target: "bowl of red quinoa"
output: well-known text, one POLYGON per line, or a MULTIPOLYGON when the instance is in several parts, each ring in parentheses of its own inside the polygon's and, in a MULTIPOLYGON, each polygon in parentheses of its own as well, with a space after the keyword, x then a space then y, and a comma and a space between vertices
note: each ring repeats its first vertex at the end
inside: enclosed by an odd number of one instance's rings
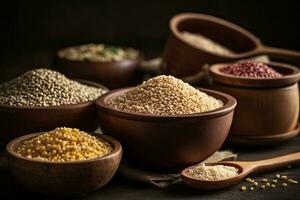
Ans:
POLYGON ((299 111, 299 92, 298 83, 300 76, 300 72, 298 68, 289 64, 271 62, 269 63, 262 63, 248 60, 235 63, 219 64, 212 65, 210 68, 210 76, 213 80, 212 88, 234 96, 238 102, 232 126, 229 134, 228 141, 239 144, 260 145, 271 144, 275 144, 286 141, 298 135, 299 131, 298 121, 299 111))
POLYGON ((107 134, 119 139, 124 147, 126 156, 136 163, 144 167, 161 171, 179 171, 185 167, 202 161, 211 155, 221 147, 226 138, 230 128, 236 103, 235 99, 229 95, 217 91, 200 88, 194 88, 178 79, 173 78, 169 76, 159 76, 143 83, 136 87, 125 88, 114 90, 108 93, 96 100, 96 105, 98 109, 98 117, 101 128, 104 134, 107 134), (198 103, 202 101, 205 101, 204 107, 198 103), (161 80, 166 82, 157 84, 161 80))
POLYGON ((268 63, 259 62, 248 60, 228 64, 215 64, 210 67, 210 75, 214 81, 224 84, 237 86, 242 87, 251 87, 264 88, 281 87, 291 85, 298 82, 300 78, 300 72, 298 68, 289 64, 272 62, 268 63))

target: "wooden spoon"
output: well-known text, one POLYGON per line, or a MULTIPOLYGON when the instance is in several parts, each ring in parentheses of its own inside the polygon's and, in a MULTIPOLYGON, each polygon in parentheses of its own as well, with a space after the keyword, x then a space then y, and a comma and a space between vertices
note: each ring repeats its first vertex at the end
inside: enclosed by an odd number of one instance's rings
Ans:
POLYGON ((219 189, 223 188, 237 184, 243 180, 247 176, 252 173, 258 173, 267 171, 272 170, 278 168, 284 167, 291 164, 300 163, 300 152, 296 152, 298 153, 294 153, 282 156, 264 160, 256 161, 229 161, 214 163, 204 164, 207 165, 222 165, 231 166, 237 168, 239 173, 237 176, 222 180, 212 181, 201 180, 194 178, 187 173, 189 169, 195 168, 193 166, 186 168, 181 172, 181 176, 184 182, 189 186, 196 189, 204 190, 208 190, 219 189))

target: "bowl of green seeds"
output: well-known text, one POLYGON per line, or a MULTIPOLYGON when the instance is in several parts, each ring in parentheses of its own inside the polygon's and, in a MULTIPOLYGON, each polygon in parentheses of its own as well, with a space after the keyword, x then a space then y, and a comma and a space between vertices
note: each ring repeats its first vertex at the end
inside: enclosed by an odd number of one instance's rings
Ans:
POLYGON ((103 44, 96 44, 93 43, 89 44, 84 44, 82 45, 69 47, 61 49, 57 52, 57 70, 62 72, 69 76, 82 79, 94 81, 103 84, 107 86, 111 89, 122 87, 129 86, 136 84, 136 81, 139 81, 139 77, 138 68, 143 58, 142 54, 137 50, 132 48, 115 46, 103 44))

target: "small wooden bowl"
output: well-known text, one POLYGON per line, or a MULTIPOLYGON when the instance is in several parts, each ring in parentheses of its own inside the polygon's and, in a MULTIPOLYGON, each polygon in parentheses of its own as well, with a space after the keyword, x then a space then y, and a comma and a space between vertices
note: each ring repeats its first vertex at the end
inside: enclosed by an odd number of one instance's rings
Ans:
POLYGON ((158 115, 131 113, 117 110, 106 104, 108 100, 115 96, 121 95, 133 88, 125 88, 112 91, 100 97, 96 102, 98 110, 99 123, 104 134, 110 135, 121 141, 130 158, 138 164, 148 168, 160 171, 177 171, 187 166, 201 162, 218 150, 221 146, 226 138, 230 128, 233 116, 233 112, 236 105, 236 100, 232 97, 226 94, 211 90, 199 89, 223 101, 225 105, 221 108, 212 111, 194 114, 180 115, 170 115, 164 116, 158 115))
MULTIPOLYGON (((16 138, 25 134, 47 130, 51 130, 57 127, 69 127, 78 128, 85 131, 95 131, 98 127, 97 116, 97 112, 94 101, 84 102, 84 103, 68 105, 56 106, 39 107, 23 106, 12 106, 0 104, 0 120, 1 124, 0 129, 0 143, 6 144, 12 139, 16 138)), ((79 80, 79 82, 106 90, 109 90, 102 85, 88 81, 79 80)))
POLYGON ((295 67, 289 65, 278 63, 266 63, 270 66, 284 75, 282 78, 266 79, 247 78, 232 76, 219 71, 220 68, 229 64, 220 64, 212 65, 210 69, 210 74, 213 80, 212 88, 229 94, 236 98, 238 102, 228 140, 238 144, 247 144, 247 140, 251 144, 255 143, 258 145, 270 144, 285 141, 294 137, 300 132, 298 126, 297 128, 299 112, 299 92, 298 83, 300 76, 300 71, 295 67))
POLYGON ((142 53, 139 53, 138 57, 135 59, 117 61, 105 62, 99 62, 77 61, 72 61, 65 59, 57 58, 57 61, 55 65, 55 69, 71 77, 83 79, 97 82, 106 85, 109 89, 113 89, 128 86, 135 85, 139 79, 138 69, 143 59, 142 53))
POLYGON ((110 143, 115 149, 108 155, 94 159, 81 161, 57 162, 41 161, 22 157, 15 152, 18 146, 19 146, 25 141, 35 137, 44 133, 35 133, 20 137, 11 141, 6 148, 8 156, 9 169, 14 177, 21 185, 30 190, 49 195, 60 196, 74 196, 90 192, 102 187, 109 182, 114 175, 120 163, 122 155, 122 147, 118 141, 110 137, 98 134, 93 134, 96 136, 110 143))
POLYGON ((169 25, 170 31, 170 36, 165 46, 161 68, 164 73, 170 74, 180 78, 194 75, 201 71, 203 66, 206 64, 212 64, 226 62, 231 62, 256 56, 261 55, 267 55, 273 58, 277 58, 292 61, 298 64, 300 59, 300 52, 265 46, 261 42, 256 36, 244 29, 232 23, 219 18, 208 15, 196 13, 181 13, 172 18, 169 25), (228 55, 223 55, 208 51, 193 44, 186 42, 183 38, 181 32, 186 31, 194 33, 199 33, 208 38, 234 51, 235 53, 228 55))
POLYGON ((296 67, 285 63, 269 62, 271 63, 265 63, 283 75, 282 77, 265 79, 242 77, 240 77, 224 73, 219 70, 226 66, 229 65, 224 63, 222 64, 216 64, 211 66, 209 70, 210 70, 210 75, 214 81, 224 84, 233 86, 251 88, 277 88, 295 84, 299 81, 300 77, 300 73, 299 68, 296 67))

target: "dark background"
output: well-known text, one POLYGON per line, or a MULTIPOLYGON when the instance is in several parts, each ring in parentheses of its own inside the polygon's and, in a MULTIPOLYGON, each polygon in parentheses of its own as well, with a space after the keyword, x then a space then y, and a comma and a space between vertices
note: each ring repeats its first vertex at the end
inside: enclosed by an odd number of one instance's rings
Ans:
POLYGON ((257 35, 265 44, 280 47, 300 50, 300 7, 296 1, 265 1, 245 0, 241 1, 233 0, 166 0, 162 1, 122 0, 118 1, 114 0, 80 0, 46 0, 35 1, 31 0, 23 1, 11 0, 1 4, 0 14, 1 18, 0 47, 0 82, 8 80, 31 68, 50 66, 52 62, 57 49, 65 46, 90 42, 101 42, 135 47, 145 52, 147 58, 160 55, 168 34, 168 22, 173 15, 183 12, 199 12, 214 15, 233 22, 247 29, 257 35))

